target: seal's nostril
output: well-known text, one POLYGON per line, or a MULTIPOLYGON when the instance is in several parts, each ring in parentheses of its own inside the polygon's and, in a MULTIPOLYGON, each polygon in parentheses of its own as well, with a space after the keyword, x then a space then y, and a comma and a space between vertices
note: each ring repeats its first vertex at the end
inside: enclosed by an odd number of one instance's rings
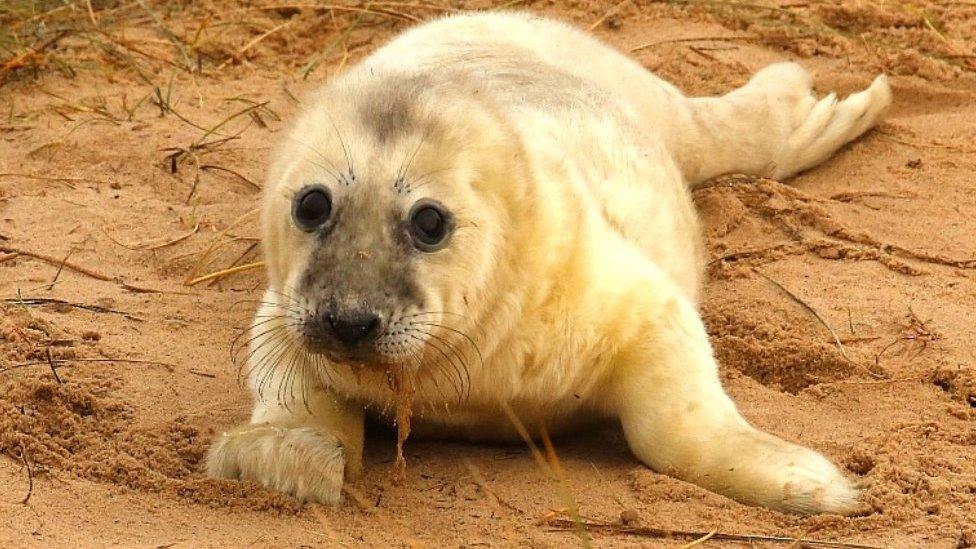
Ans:
POLYGON ((358 310, 340 313, 336 315, 328 315, 326 319, 330 329, 336 339, 347 346, 355 346, 370 342, 378 336, 381 322, 379 316, 371 311, 358 310))

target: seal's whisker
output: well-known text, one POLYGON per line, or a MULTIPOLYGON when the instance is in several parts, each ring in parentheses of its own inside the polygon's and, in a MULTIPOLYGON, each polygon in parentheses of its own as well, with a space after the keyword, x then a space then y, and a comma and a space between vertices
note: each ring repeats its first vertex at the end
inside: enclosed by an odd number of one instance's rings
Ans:
POLYGON ((277 383, 277 387, 270 387, 276 391, 276 402, 290 412, 291 412, 290 404, 284 398, 284 391, 288 382, 288 377, 294 361, 290 360, 294 347, 294 342, 290 341, 268 369, 264 376, 263 384, 268 385, 272 383, 277 383), (279 367, 284 362, 286 366, 284 371, 279 375, 274 375, 279 372, 279 367))
POLYGON ((273 337, 273 332, 280 330, 286 331, 295 326, 301 325, 301 322, 285 322, 272 324, 270 327, 258 325, 244 330, 238 336, 232 345, 232 361, 236 363, 239 353, 244 349, 249 349, 245 355, 245 359, 249 359, 265 342, 260 343, 257 348, 252 347, 252 343, 256 340, 262 337, 268 336, 270 341, 273 337), (249 338, 238 343, 238 339, 249 334, 249 338), (255 328, 261 329, 260 333, 254 333, 255 328))
POLYGON ((238 383, 242 382, 249 374, 251 370, 247 367, 251 364, 251 359, 262 349, 270 343, 280 340, 275 332, 282 330, 287 330, 285 326, 276 325, 250 338, 248 342, 240 347, 231 355, 232 363, 239 365, 238 370, 238 383), (267 338, 256 345, 250 344, 259 337, 265 337, 267 338), (242 349, 247 349, 242 358, 239 355, 242 349))
POLYGON ((306 412, 310 414, 312 413, 308 399, 308 374, 307 370, 311 360, 311 355, 306 348, 302 348, 302 354, 300 380, 301 384, 300 394, 301 394, 303 406, 306 412))
MULTIPOLYGON (((459 403, 464 400, 464 375, 461 370, 466 370, 463 360, 460 360, 462 365, 460 368, 455 361, 441 346, 443 345, 452 350, 454 350, 439 338, 433 340, 427 339, 424 343, 437 351, 441 354, 453 370, 457 376, 458 384, 456 387, 459 403), (441 345, 434 342, 441 342, 441 345)), ((423 341, 423 339, 411 333, 421 333, 428 337, 433 337, 429 333, 419 329, 411 328, 408 330, 413 338, 423 341)))
MULTIPOLYGON (((240 341, 240 338, 249 333, 253 333, 255 329, 261 328, 270 323, 273 323, 277 320, 284 321, 292 319, 289 314, 279 314, 277 315, 271 315, 263 316, 261 320, 256 322, 253 322, 246 327, 240 330, 238 334, 231 343, 231 349, 233 350, 240 341)), ((243 343, 250 343, 248 341, 243 343)))
POLYGON ((241 366, 242 375, 246 378, 257 378, 261 373, 264 366, 271 358, 277 350, 287 343, 287 337, 278 337, 272 336, 263 341, 249 351, 247 357, 241 366), (263 349, 263 352, 256 360, 254 359, 263 349))
MULTIPOLYGON (((443 373, 444 377, 451 385, 454 389, 456 394, 460 395, 462 390, 458 383, 463 381, 459 373, 456 381, 449 373, 449 371, 442 361, 431 362, 423 361, 421 365, 432 372, 432 379, 436 379, 433 375, 433 371, 439 371, 443 373)), ((428 345, 439 352, 444 358, 449 360, 448 355, 434 345, 418 336, 408 333, 408 336, 417 341, 417 345, 422 348, 428 345)), ((459 371, 452 364, 452 368, 455 372, 459 371)), ((441 391, 441 395, 446 401, 446 396, 441 391)), ((418 330, 417 333, 425 333, 418 330)))
MULTIPOLYGON (((276 290, 272 289, 269 289, 266 291, 285 300, 288 305, 298 307, 304 311, 308 311, 308 308, 302 305, 303 300, 301 300, 290 293, 276 290)), ((286 287, 285 289, 290 291, 291 289, 286 287)))
POLYGON ((331 370, 332 366, 331 362, 327 360, 324 356, 311 353, 306 350, 305 351, 308 355, 310 363, 314 360, 314 365, 316 373, 324 373, 328 379, 328 385, 334 385, 334 381, 331 370))
POLYGON ((418 321, 413 324, 416 324, 435 327, 449 331, 458 335, 466 340, 476 352, 481 366, 484 367, 485 363, 484 358, 477 344, 469 335, 462 331, 455 328, 443 325, 438 323, 426 321, 418 321))
MULTIPOLYGON (((473 348, 480 365, 483 369, 485 365, 484 357, 477 343, 466 333, 458 329, 435 322, 420 320, 411 322, 410 327, 421 326, 427 326, 444 330, 459 336, 473 348)), ((462 361, 467 381, 467 389, 470 394, 471 386, 470 374, 467 361, 462 361)), ((429 335, 438 339, 451 346, 453 351, 458 353, 449 342, 433 334, 428 332, 429 335)))
POLYGON ((452 168, 441 168, 426 172, 418 177, 409 180, 406 187, 407 192, 410 193, 433 182, 432 177, 442 172, 447 171, 452 168))
POLYGON ((338 180, 341 178, 340 171, 322 151, 310 143, 290 135, 285 137, 286 138, 306 147, 316 154, 320 158, 326 162, 329 163, 330 167, 324 166, 313 161, 309 162, 324 170, 331 176, 338 180))
POLYGON ((402 160, 397 172, 397 180, 402 179, 413 163, 417 155, 429 137, 432 130, 432 126, 428 125, 413 151, 402 160))
POLYGON ((425 311, 407 315, 405 315, 400 318, 404 320, 421 316, 430 315, 451 315, 463 318, 465 318, 463 314, 446 311, 425 311))
POLYGON ((354 166, 351 154, 336 123, 334 119, 328 111, 323 111, 329 119, 339 141, 346 160, 348 172, 354 177, 354 166))
POLYGON ((278 401, 286 403, 285 406, 288 411, 292 412, 290 405, 294 400, 294 377, 297 371, 300 360, 296 360, 293 351, 289 360, 286 366, 285 371, 280 381, 278 391, 278 401), (286 392, 288 396, 287 401, 285 397, 286 392))
POLYGON ((265 382, 267 376, 273 369, 280 357, 282 350, 291 344, 291 338, 286 332, 282 335, 278 335, 270 337, 255 347, 249 352, 246 364, 247 368, 246 376, 257 381, 257 385, 262 386, 265 382), (262 354, 255 362, 251 359, 261 350, 262 354), (262 350, 269 344, 271 345, 266 350, 262 350))
POLYGON ((282 339, 273 350, 263 357, 260 362, 260 366, 255 374, 255 378, 259 378, 257 385, 259 398, 264 402, 264 394, 266 386, 272 375, 279 365, 280 361, 292 346, 292 341, 286 339, 282 339))
POLYGON ((470 374, 466 357, 461 353, 459 352, 454 344, 445 338, 437 335, 431 332, 428 332, 428 336, 435 339, 443 344, 457 359, 465 378, 462 383, 468 393, 470 391, 471 381, 470 374))
MULTIPOLYGON (((431 367, 428 360, 421 358, 418 361, 417 375, 419 380, 420 373, 425 373, 430 378, 442 401, 445 402, 449 400, 447 396, 444 392, 438 380, 435 369, 431 367)), ((430 399, 428 396, 428 402, 430 399)))

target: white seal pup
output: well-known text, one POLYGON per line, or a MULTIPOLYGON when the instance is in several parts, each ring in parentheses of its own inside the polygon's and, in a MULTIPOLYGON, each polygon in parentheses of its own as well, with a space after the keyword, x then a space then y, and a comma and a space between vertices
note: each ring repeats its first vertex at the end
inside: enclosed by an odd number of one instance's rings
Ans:
POLYGON ((617 419, 635 456, 648 466, 743 502, 798 513, 851 513, 857 502, 857 489, 821 454, 757 430, 744 420, 722 388, 712 350, 696 306, 703 265, 699 228, 688 188, 714 176, 734 172, 784 178, 814 166, 876 124, 892 97, 884 76, 842 101, 812 95, 810 76, 795 63, 774 64, 758 72, 745 86, 718 98, 689 98, 614 49, 567 25, 531 15, 488 13, 447 17, 410 29, 320 90, 276 154, 262 201, 263 239, 270 284, 251 329, 248 376, 257 400, 250 424, 219 435, 206 457, 209 475, 250 479, 303 500, 338 503, 344 479, 361 472, 364 412, 387 414, 398 400, 396 384, 409 379, 416 431, 475 439, 516 439, 508 413, 553 432, 600 420, 617 419))

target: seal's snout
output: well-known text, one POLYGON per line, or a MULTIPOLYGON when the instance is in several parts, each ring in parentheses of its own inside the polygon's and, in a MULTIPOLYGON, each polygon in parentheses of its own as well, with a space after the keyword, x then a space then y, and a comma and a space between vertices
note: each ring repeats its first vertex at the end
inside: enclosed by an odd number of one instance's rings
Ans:
POLYGON ((326 314, 323 322, 324 326, 335 340, 344 346, 351 348, 360 347, 372 343, 380 335, 381 318, 375 313, 368 310, 354 310, 330 313, 326 314))
POLYGON ((371 360, 375 354, 377 341, 383 332, 383 322, 381 316, 370 308, 360 307, 346 308, 335 305, 331 305, 315 313, 303 323, 303 330, 306 342, 310 349, 316 352, 324 353, 334 360, 371 360))

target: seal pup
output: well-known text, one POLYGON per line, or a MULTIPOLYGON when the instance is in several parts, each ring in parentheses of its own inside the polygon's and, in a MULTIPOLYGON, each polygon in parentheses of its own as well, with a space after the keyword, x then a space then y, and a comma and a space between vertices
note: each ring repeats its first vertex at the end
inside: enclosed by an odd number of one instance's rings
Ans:
POLYGON ((392 408, 407 401, 416 432, 481 440, 518 438, 508 415, 561 432, 592 421, 618 419, 632 452, 647 466, 749 504, 798 513, 851 513, 857 502, 858 491, 831 462, 818 453, 755 429, 742 417, 721 386, 713 353, 696 305, 703 268, 702 245, 689 187, 732 171, 783 179, 814 166, 876 124, 892 97, 884 75, 844 100, 813 96, 810 76, 796 63, 776 63, 757 72, 746 85, 721 97, 689 98, 630 59, 569 25, 526 14, 482 13, 447 17, 410 29, 317 92, 275 155, 262 201, 263 242, 270 284, 249 333, 248 380, 257 400, 249 424, 217 436, 206 459, 212 477, 250 479, 305 501, 340 502, 343 479, 361 474, 364 412, 390 418, 392 408), (410 380, 409 398, 403 399, 401 380, 410 380))

